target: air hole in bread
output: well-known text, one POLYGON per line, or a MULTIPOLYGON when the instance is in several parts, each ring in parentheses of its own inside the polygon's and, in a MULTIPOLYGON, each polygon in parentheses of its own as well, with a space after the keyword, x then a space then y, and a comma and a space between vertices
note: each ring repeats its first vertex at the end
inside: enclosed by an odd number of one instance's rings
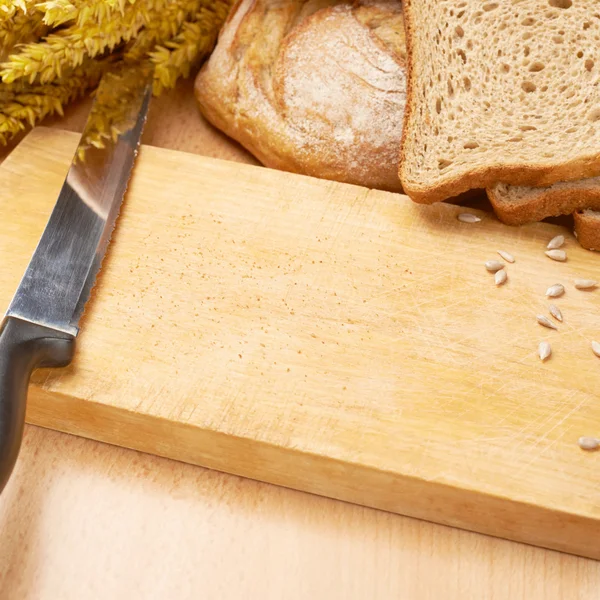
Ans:
POLYGON ((452 161, 444 159, 438 159, 438 168, 441 170, 445 169, 452 165, 452 161))
POLYGON ((441 99, 439 97, 436 101, 436 103, 435 108, 437 113, 439 114, 441 113, 442 103, 441 99))
POLYGON ((533 37, 533 33, 529 31, 525 31, 521 36, 523 41, 526 41, 533 37))
POLYGON ((593 68, 595 63, 594 62, 594 61, 590 59, 586 59, 585 63, 585 67, 588 72, 592 71, 593 68))
POLYGON ((545 64, 539 61, 534 61, 529 67, 529 71, 532 72, 538 72, 542 71, 545 67, 545 64))
POLYGON ((530 131, 534 131, 538 129, 534 126, 528 125, 522 125, 518 128, 522 131, 525 132, 530 131))
POLYGON ((519 135, 512 137, 507 140, 509 142, 518 142, 523 141, 523 137, 520 133, 519 135))
POLYGON ((578 51, 577 53, 577 57, 580 58, 582 58, 584 54, 583 51, 578 51))
POLYGON ((579 131, 579 128, 577 127, 571 127, 566 130, 566 133, 575 133, 579 131))
POLYGON ((595 122, 600 121, 600 108, 595 108, 588 113, 588 120, 595 122))
POLYGON ((554 35, 552 38, 553 41, 558 44, 563 43, 564 39, 562 35, 554 35))
POLYGON ((479 145, 477 142, 473 141, 468 141, 470 142, 466 142, 463 146, 464 149, 475 149, 479 147, 479 145))
POLYGON ((465 12, 464 10, 463 10, 458 13, 457 14, 457 18, 460 19, 464 16, 465 12))
POLYGON ((464 87, 466 91, 470 91, 471 87, 471 81, 469 77, 464 77, 463 80, 464 87))
POLYGON ((487 3, 483 5, 483 10, 487 12, 491 11, 497 8, 498 7, 498 3, 494 2, 490 2, 492 3, 487 3))
POLYGON ((510 70, 510 66, 507 64, 505 63, 500 66, 500 71, 503 73, 509 73, 510 70))
POLYGON ((473 48, 473 44, 472 40, 468 40, 467 43, 467 48, 468 50, 472 50, 473 48))
POLYGON ((529 46, 525 46, 524 49, 524 56, 526 57, 530 55, 531 50, 529 46))
POLYGON ((535 84, 533 82, 529 81, 525 81, 521 84, 521 88, 527 93, 531 93, 535 91, 537 89, 535 84))
POLYGON ((450 80, 447 83, 448 93, 448 95, 451 99, 454 95, 454 88, 450 80))
POLYGON ((590 28, 591 27, 591 23, 587 21, 583 23, 583 29, 584 31, 590 28))
POLYGON ((573 5, 572 0, 548 0, 548 4, 552 7, 564 9, 568 9, 573 5))
POLYGON ((464 32, 463 28, 459 25, 457 27, 456 25, 455 31, 456 35, 461 38, 464 36, 464 32))
POLYGON ((526 26, 530 26, 535 24, 536 20, 532 17, 527 17, 521 21, 521 25, 526 26))
POLYGON ((466 53, 461 49, 460 48, 457 52, 457 53, 461 58, 464 64, 466 64, 467 60, 466 53))

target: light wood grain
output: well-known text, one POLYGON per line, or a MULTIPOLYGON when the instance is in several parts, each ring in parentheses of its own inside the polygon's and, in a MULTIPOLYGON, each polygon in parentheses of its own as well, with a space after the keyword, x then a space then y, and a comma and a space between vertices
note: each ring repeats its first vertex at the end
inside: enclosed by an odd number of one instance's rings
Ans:
POLYGON ((2 600, 138 600, 192 600, 200 597, 209 600, 321 600, 434 600, 510 600, 596 600, 600 581, 600 564, 593 561, 448 528, 264 484, 28 426, 21 458, 0 505, 0 586, 2 600))
MULTIPOLYGON (((534 355, 541 329, 533 317, 545 304, 543 293, 551 279, 592 275, 595 257, 572 244, 567 265, 550 262, 543 254, 544 243, 557 229, 543 224, 517 230, 488 219, 475 227, 456 222, 457 207, 422 208, 402 197, 268 170, 144 147, 108 257, 85 320, 76 362, 64 371, 39 373, 31 390, 29 421, 278 484, 597 558, 600 550, 588 540, 600 533, 597 455, 581 453, 575 439, 600 423, 600 409, 594 401, 599 382, 598 362, 585 343, 594 332, 598 295, 577 293, 563 301, 570 318, 560 336, 562 355, 542 366, 534 355), (497 246, 507 243, 519 258, 508 286, 496 291, 481 264, 497 246), (453 231, 442 247, 452 259, 454 269, 440 269, 440 242, 447 231, 453 231), (582 377, 574 383, 572 370, 582 377)), ((5 161, 0 178, 7 199, 0 204, 1 220, 18 224, 18 231, 1 239, 0 252, 9 257, 0 284, 0 302, 8 303, 53 204, 78 137, 39 128, 5 161)))

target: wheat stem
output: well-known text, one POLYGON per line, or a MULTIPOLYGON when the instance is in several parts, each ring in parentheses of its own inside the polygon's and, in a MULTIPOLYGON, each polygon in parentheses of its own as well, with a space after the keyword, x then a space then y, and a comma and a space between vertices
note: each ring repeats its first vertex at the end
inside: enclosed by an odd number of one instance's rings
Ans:
POLYGON ((192 20, 183 24, 182 31, 172 39, 149 54, 151 61, 156 65, 154 90, 156 94, 174 86, 178 78, 188 76, 191 70, 213 47, 220 27, 227 15, 230 5, 229 0, 216 0, 209 6, 203 6, 194 16, 192 20))

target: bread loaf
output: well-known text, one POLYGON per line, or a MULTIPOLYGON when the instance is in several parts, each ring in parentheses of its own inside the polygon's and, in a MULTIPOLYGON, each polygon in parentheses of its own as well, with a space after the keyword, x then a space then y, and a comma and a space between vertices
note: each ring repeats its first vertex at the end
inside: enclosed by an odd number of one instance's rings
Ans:
POLYGON ((400 3, 396 0, 378 0, 359 2, 252 0, 238 0, 221 32, 216 48, 196 78, 195 92, 201 111, 210 122, 243 145, 266 166, 308 175, 393 191, 400 191, 397 151, 401 138, 406 89, 404 28, 400 3))
POLYGON ((405 190, 415 201, 429 203, 446 199, 469 189, 490 187, 499 182, 512 185, 543 186, 600 175, 600 97, 597 93, 600 69, 600 21, 588 0, 524 0, 514 1, 480 0, 405 0, 404 7, 410 68, 405 129, 401 146, 400 177, 405 190))

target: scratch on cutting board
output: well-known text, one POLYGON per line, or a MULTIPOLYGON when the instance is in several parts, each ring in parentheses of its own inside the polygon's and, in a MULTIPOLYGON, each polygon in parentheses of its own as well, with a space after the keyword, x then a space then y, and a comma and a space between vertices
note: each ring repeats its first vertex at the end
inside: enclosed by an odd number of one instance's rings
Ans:
POLYGON ((521 448, 525 442, 527 436, 522 435, 528 431, 534 431, 536 441, 535 445, 537 446, 546 439, 548 435, 563 423, 586 402, 584 397, 577 405, 568 409, 565 414, 565 409, 572 403, 568 402, 579 392, 571 390, 561 402, 559 407, 552 411, 550 415, 543 416, 541 420, 535 420, 527 423, 512 436, 509 442, 513 451, 521 448), (554 421, 561 414, 559 421, 549 428, 544 431, 545 427, 554 421), (545 433, 536 434, 542 431, 545 433), (520 440, 515 444, 515 440, 520 440))
POLYGON ((529 461, 522 463, 515 476, 520 476, 525 471, 535 462, 539 460, 546 452, 556 445, 556 444, 569 430, 564 431, 562 435, 542 447, 542 444, 554 430, 561 426, 570 417, 575 413, 579 411, 586 401, 584 397, 579 403, 564 414, 556 424, 552 427, 543 435, 536 440, 532 449, 534 452, 534 456, 529 461))

